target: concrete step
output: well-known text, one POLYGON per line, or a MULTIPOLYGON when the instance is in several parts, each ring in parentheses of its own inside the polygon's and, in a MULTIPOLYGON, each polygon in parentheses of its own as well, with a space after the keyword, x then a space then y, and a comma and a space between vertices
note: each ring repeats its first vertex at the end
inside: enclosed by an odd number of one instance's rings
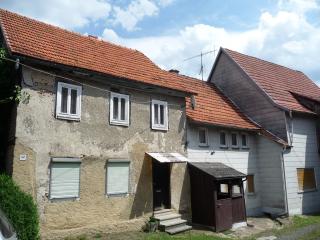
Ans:
POLYGON ((187 221, 179 218, 175 219, 173 219, 162 221, 160 223, 160 225, 166 227, 166 228, 172 226, 176 225, 185 224, 187 223, 187 221))
POLYGON ((153 214, 156 215, 163 214, 171 212, 173 212, 173 210, 171 209, 163 209, 155 211, 154 212, 153 214))
POLYGON ((172 235, 175 234, 179 233, 189 230, 193 229, 192 228, 192 227, 188 225, 181 225, 179 226, 173 227, 170 229, 166 230, 166 232, 172 235))
POLYGON ((161 214, 157 215, 153 215, 155 216, 153 217, 161 222, 162 221, 164 221, 172 219, 180 219, 181 217, 181 215, 176 213, 168 212, 170 213, 161 214))

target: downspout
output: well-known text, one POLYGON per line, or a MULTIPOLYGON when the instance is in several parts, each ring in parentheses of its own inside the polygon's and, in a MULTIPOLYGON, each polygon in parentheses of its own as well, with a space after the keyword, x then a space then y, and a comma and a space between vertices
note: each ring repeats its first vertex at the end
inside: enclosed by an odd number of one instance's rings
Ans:
POLYGON ((285 212, 281 215, 285 215, 287 216, 289 215, 288 206, 287 188, 286 179, 285 167, 284 160, 284 152, 286 151, 286 147, 283 147, 281 153, 281 157, 280 155, 281 159, 282 170, 283 184, 284 196, 285 208, 285 212))

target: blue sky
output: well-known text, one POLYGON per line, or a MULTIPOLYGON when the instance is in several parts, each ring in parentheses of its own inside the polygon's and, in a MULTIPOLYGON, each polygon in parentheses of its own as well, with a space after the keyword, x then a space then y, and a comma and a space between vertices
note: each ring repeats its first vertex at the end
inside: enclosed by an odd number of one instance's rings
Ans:
MULTIPOLYGON (((161 67, 165 69, 175 68, 184 74, 200 78, 200 58, 195 58, 188 61, 183 60, 207 51, 218 50, 220 46, 225 47, 261 58, 302 71, 315 81, 320 82, 320 0, 266 0, 262 1, 252 0, 199 0, 195 1, 185 0, 51 0, 49 5, 47 1, 39 0, 1 0, 0 7, 83 34, 92 34, 121 45, 137 49, 143 52, 161 67)), ((215 54, 208 54, 203 58, 204 64, 204 76, 207 76, 215 58, 215 54)))

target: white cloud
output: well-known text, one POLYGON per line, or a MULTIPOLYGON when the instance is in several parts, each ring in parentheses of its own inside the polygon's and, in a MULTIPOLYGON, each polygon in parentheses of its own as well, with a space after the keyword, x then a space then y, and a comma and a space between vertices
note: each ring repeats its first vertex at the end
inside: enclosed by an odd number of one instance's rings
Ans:
POLYGON ((115 24, 119 24, 124 28, 129 31, 132 31, 136 29, 136 27, 137 23, 147 16, 153 16, 158 14, 159 10, 158 6, 153 2, 149 0, 133 0, 126 9, 122 9, 122 8, 116 6, 113 8, 114 12, 114 18, 113 23, 115 24))
MULTIPOLYGON (((234 31, 209 25, 199 24, 186 27, 179 32, 173 35, 152 37, 136 38, 122 38, 115 33, 106 31, 102 37, 105 39, 140 50, 148 56, 159 65, 166 69, 177 68, 184 74, 199 77, 200 63, 200 58, 196 58, 188 61, 183 61, 184 59, 213 49, 215 44, 216 48, 221 46, 245 53, 255 56, 300 70, 306 73, 317 80, 320 80, 320 70, 317 63, 320 62, 320 57, 318 49, 320 45, 320 29, 307 20, 306 15, 306 11, 318 9, 318 5, 314 5, 314 1, 307 1, 306 5, 301 5, 306 1, 298 0, 289 0, 285 2, 291 6, 286 9, 284 0, 277 13, 273 14, 269 12, 262 12, 257 27, 242 32, 234 31), (301 8, 305 9, 302 15, 301 8)), ((212 66, 214 59, 213 54, 208 54, 203 58, 205 66, 205 74, 208 74, 212 66)))
POLYGON ((165 7, 173 3, 175 0, 157 0, 158 5, 164 7, 165 7))
POLYGON ((0 2, 1 7, 39 20, 59 26, 64 27, 69 29, 80 28, 85 26, 92 22, 96 21, 100 19, 105 19, 108 17, 111 7, 109 3, 103 0, 77 1, 79 0, 52 0, 49 2, 41 0, 24 1, 18 0, 5 0, 0 2))

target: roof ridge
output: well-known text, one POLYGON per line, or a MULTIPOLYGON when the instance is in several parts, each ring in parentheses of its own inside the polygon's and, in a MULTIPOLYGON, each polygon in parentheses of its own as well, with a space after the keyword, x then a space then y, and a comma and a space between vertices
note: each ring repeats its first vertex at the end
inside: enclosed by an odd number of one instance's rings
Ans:
MULTIPOLYGON (((117 47, 130 50, 130 51, 142 53, 139 50, 131 48, 114 43, 108 41, 101 38, 96 38, 98 39, 92 38, 91 39, 90 34, 88 34, 88 36, 81 34, 81 33, 66 29, 59 26, 54 25, 50 23, 44 22, 18 13, 6 10, 7 9, 0 8, 0 20, 2 20, 2 14, 5 13, 14 15, 17 17, 23 18, 29 21, 31 21, 39 24, 48 26, 49 27, 55 28, 55 29, 63 31, 67 33, 76 35, 85 39, 89 39, 96 42, 101 43, 109 44, 114 46, 117 47)), ((0 25, 1 23, 3 21, 0 21, 0 25)))
POLYGON ((225 50, 233 52, 237 54, 238 54, 248 57, 256 59, 260 61, 262 61, 269 64, 276 65, 274 66, 285 68, 291 71, 299 72, 300 73, 305 75, 302 71, 288 67, 277 63, 272 62, 268 60, 263 59, 261 58, 246 54, 236 51, 226 48, 222 48, 225 50))

